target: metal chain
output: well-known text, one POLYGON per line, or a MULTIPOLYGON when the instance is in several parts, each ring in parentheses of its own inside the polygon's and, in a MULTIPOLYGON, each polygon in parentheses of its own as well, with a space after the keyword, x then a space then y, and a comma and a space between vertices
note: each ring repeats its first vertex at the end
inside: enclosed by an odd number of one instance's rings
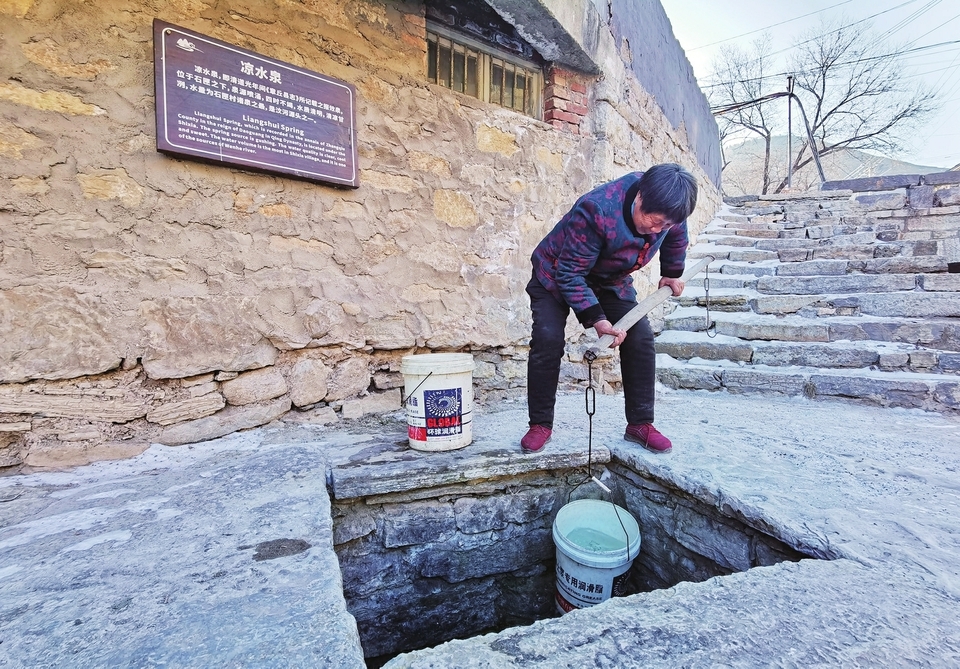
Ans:
POLYGON ((588 384, 585 390, 585 408, 588 419, 588 478, 593 477, 592 466, 592 427, 593 417, 596 410, 595 395, 595 391, 592 380, 592 364, 596 358, 592 351, 587 351, 584 356, 588 365, 588 384))
POLYGON ((711 320, 710 313, 710 303, 709 288, 710 284, 709 273, 709 263, 705 269, 704 283, 706 316, 706 333, 708 337, 713 338, 717 335, 716 323, 711 320))

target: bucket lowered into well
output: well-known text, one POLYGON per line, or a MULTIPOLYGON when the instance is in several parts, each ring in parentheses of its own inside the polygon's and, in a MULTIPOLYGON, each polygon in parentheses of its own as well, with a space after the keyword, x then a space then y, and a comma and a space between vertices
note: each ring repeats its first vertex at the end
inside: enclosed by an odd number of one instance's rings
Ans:
POLYGON ((639 553, 641 539, 638 523, 626 509, 606 501, 583 499, 566 504, 559 511, 553 525, 553 538, 557 549, 556 586, 555 596, 558 612, 563 613, 576 609, 589 607, 624 593, 625 586, 633 560, 639 553))
POLYGON ((402 358, 400 370, 404 377, 404 391, 410 448, 423 451, 442 451, 458 449, 469 445, 472 440, 472 412, 473 396, 472 373, 475 365, 472 355, 464 353, 440 353, 436 354, 409 355, 402 358))

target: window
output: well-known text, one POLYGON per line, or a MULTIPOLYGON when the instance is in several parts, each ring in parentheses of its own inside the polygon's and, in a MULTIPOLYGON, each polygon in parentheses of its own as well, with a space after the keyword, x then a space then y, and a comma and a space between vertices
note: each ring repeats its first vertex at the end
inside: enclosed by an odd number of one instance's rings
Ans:
POLYGON ((538 68, 463 37, 452 38, 432 28, 427 33, 427 79, 434 83, 482 100, 516 110, 536 118, 541 118, 542 75, 538 68))

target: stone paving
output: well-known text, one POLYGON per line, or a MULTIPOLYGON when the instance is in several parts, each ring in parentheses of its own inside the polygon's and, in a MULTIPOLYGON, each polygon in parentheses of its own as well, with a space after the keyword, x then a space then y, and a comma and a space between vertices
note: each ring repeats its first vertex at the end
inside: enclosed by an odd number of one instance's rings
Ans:
MULTIPOLYGON (((345 608, 332 537, 328 488, 362 486, 398 490, 582 464, 587 446, 582 394, 561 397, 556 434, 543 455, 522 455, 516 445, 525 425, 522 402, 487 408, 476 417, 474 443, 458 452, 426 453, 397 450, 400 419, 312 427, 277 424, 189 447, 154 446, 134 459, 0 479, 0 667, 126 666, 364 666, 354 621, 345 608)), ((599 459, 610 458, 759 528, 807 554, 829 559, 785 563, 615 600, 582 612, 398 656, 388 667, 954 666, 960 661, 960 418, 935 413, 782 397, 662 389, 657 425, 674 439, 674 452, 656 456, 622 440, 622 397, 598 396, 593 435, 599 459)))

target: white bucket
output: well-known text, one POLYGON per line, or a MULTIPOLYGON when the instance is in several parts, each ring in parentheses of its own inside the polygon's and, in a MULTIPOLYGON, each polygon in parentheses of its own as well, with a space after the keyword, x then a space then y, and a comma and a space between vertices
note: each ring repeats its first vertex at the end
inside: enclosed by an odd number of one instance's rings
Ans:
POLYGON ((440 353, 436 354, 408 355, 402 358, 400 370, 404 377, 409 444, 411 448, 424 451, 445 451, 465 447, 472 442, 472 414, 473 394, 472 375, 474 364, 472 355, 464 353, 440 353))
POLYGON ((556 587, 555 599, 558 611, 562 614, 574 609, 585 608, 623 594, 630 567, 640 548, 640 533, 638 523, 628 511, 612 503, 599 500, 583 499, 566 504, 559 511, 553 525, 553 538, 557 548, 556 587))

